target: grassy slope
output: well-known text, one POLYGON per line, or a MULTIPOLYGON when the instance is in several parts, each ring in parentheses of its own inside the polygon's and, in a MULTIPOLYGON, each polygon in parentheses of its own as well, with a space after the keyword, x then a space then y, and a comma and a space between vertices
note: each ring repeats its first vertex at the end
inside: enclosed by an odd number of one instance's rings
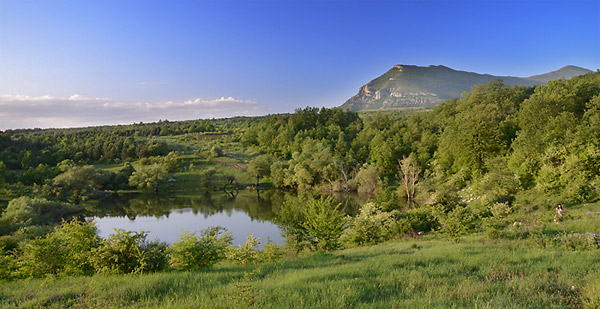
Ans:
POLYGON ((562 249, 533 248, 528 242, 491 241, 471 236, 458 245, 437 239, 401 241, 370 247, 345 250, 329 254, 319 254, 257 266, 247 267, 224 265, 196 272, 177 272, 132 276, 97 276, 90 278, 73 278, 19 281, 0 285, 0 307, 57 307, 73 306, 118 307, 228 308, 233 307, 313 308, 349 307, 414 308, 488 307, 497 308, 532 308, 571 307, 579 305, 591 291, 586 286, 598 280, 597 270, 600 265, 600 254, 596 251, 573 252, 562 249))

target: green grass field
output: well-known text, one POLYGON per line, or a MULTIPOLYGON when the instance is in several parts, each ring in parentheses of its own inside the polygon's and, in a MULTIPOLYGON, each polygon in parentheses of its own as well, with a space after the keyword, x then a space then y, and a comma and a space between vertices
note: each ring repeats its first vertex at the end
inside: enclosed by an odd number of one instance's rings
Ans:
POLYGON ((130 276, 101 276, 57 279, 53 278, 20 281, 0 284, 0 306, 7 308, 15 307, 32 308, 37 307, 60 308, 69 307, 136 308, 140 307, 189 308, 402 308, 568 308, 598 305, 600 282, 600 255, 598 251, 572 251, 556 248, 551 249, 534 247, 529 241, 493 241, 478 237, 465 238, 459 245, 434 237, 427 239, 415 239, 392 242, 376 246, 345 250, 326 254, 318 253, 268 264, 244 267, 226 264, 195 272, 173 272, 130 276))

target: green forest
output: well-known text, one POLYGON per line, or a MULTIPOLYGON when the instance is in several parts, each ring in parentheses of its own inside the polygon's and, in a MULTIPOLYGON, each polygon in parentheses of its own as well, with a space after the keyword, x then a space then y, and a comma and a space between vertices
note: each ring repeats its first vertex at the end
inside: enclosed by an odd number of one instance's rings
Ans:
POLYGON ((501 80, 474 86, 469 92, 429 109, 356 112, 335 108, 302 108, 291 114, 148 123, 84 128, 7 130, 0 134, 0 307, 367 307, 449 307, 585 307, 600 307, 600 220, 600 71, 539 86, 505 86, 501 80), (195 233, 184 231, 179 241, 171 244, 148 238, 146 232, 119 230, 105 239, 99 236, 94 222, 87 221, 99 201, 106 196, 142 192, 159 195, 169 191, 216 191, 220 190, 280 190, 288 194, 272 212, 286 243, 262 242, 251 234, 243 245, 233 246, 230 233, 218 226, 195 233), (358 209, 343 209, 333 193, 355 193, 365 197, 358 209), (177 179, 176 186, 168 185, 171 178, 177 179))

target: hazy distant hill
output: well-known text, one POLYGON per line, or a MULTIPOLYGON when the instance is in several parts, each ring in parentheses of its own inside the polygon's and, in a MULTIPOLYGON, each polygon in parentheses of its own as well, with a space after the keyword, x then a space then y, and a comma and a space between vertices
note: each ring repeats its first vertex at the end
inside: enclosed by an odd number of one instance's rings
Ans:
POLYGON ((556 71, 524 78, 505 76, 496 76, 455 70, 441 65, 423 67, 411 65, 395 65, 389 71, 360 88, 358 93, 343 104, 342 108, 356 111, 430 106, 438 104, 449 98, 458 98, 465 91, 469 91, 474 84, 484 84, 496 79, 502 79, 506 85, 533 85, 544 84, 548 81, 560 78, 569 79, 573 77, 591 72, 590 70, 574 66, 567 66, 556 71))

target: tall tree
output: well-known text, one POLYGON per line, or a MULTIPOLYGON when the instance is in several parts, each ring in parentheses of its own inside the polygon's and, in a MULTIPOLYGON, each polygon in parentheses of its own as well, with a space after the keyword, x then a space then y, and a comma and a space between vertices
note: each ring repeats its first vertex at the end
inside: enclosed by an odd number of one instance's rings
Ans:
POLYGON ((416 161, 411 154, 409 157, 404 156, 403 159, 398 159, 399 167, 399 172, 398 177, 401 181, 405 189, 407 198, 407 207, 411 208, 414 204, 415 188, 419 179, 419 175, 421 170, 416 161))
POLYGON ((129 179, 129 184, 138 188, 143 189, 148 188, 148 189, 152 188, 155 194, 158 194, 159 185, 168 177, 168 174, 162 166, 157 164, 150 166, 141 168, 137 171, 133 172, 129 179))
POLYGON ((256 176, 256 185, 258 188, 259 184, 260 178, 266 176, 270 174, 270 169, 272 162, 269 156, 265 155, 261 155, 251 160, 249 164, 248 169, 252 174, 256 176))

